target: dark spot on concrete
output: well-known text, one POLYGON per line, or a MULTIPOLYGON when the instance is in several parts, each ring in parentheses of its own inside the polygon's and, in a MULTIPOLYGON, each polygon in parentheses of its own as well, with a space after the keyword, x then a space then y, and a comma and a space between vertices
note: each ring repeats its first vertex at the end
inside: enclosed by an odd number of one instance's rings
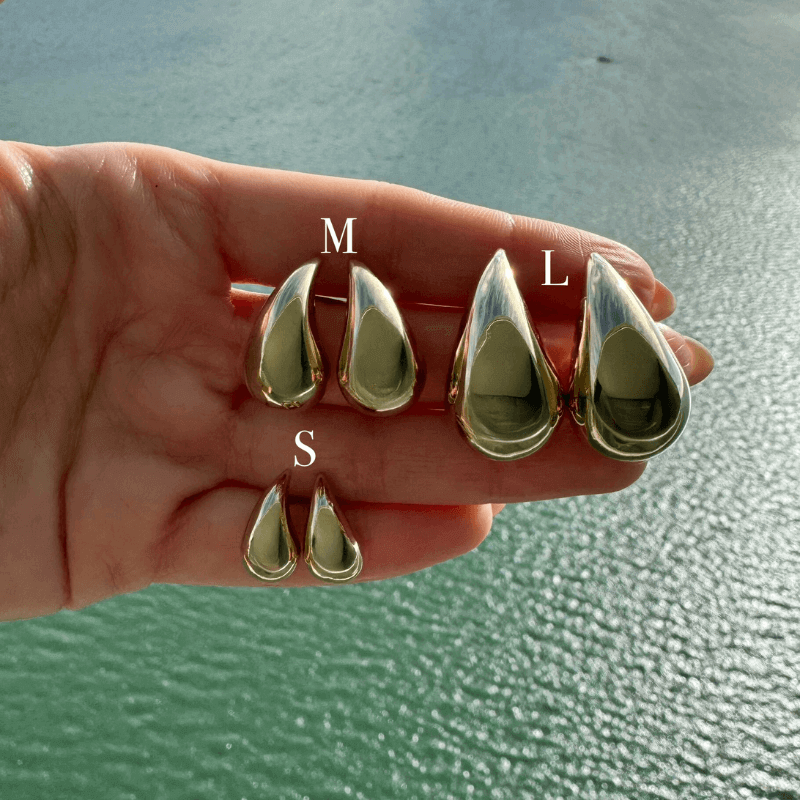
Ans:
POLYGON ((604 56, 597 56, 597 61, 601 63, 612 63, 612 59, 610 57, 604 56))

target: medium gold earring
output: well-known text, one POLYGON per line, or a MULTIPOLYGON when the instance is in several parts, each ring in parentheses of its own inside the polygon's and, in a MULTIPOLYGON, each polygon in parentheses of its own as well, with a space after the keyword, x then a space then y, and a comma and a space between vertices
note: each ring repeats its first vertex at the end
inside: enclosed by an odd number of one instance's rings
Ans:
POLYGON ((295 270, 268 299, 259 315, 248 348, 245 367, 245 381, 252 396, 272 406, 290 409, 302 407, 318 399, 319 389, 324 379, 324 364, 314 335, 313 298, 311 291, 320 260, 314 259, 295 270))
POLYGON ((381 281, 361 263, 351 260, 347 323, 339 360, 338 379, 343 393, 348 401, 359 410, 384 416, 405 410, 413 401, 421 386, 419 361, 415 355, 410 334, 391 294, 381 281))

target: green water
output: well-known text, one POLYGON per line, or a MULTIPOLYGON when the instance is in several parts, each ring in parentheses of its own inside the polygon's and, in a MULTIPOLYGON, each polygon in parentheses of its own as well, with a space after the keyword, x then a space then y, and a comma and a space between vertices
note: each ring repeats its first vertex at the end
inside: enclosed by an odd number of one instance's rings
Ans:
POLYGON ((0 8, 0 138, 55 144, 105 140, 143 140, 247 164, 387 180, 503 210, 569 223, 625 242, 645 256, 679 299, 671 325, 709 344, 718 359, 715 374, 693 393, 692 419, 683 438, 622 494, 507 506, 484 545, 470 555, 411 576, 375 584, 295 591, 157 586, 74 613, 0 625, 0 798, 211 799, 610 798, 676 800, 700 798, 800 799, 800 547, 798 405, 800 190, 800 19, 795 2, 612 0, 608 2, 366 2, 320 3, 7 0, 0 8))

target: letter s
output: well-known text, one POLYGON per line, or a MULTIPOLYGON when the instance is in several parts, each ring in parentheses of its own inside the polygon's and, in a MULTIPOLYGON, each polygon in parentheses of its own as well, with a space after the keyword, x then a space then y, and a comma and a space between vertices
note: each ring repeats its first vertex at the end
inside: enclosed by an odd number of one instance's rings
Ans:
POLYGON ((301 449, 310 455, 310 461, 306 464, 300 464, 297 460, 296 455, 294 458, 294 466, 307 467, 314 463, 316 456, 315 451, 310 447, 304 444, 300 440, 301 433, 309 433, 312 440, 314 436, 313 431, 299 431, 295 438, 295 444, 301 449))

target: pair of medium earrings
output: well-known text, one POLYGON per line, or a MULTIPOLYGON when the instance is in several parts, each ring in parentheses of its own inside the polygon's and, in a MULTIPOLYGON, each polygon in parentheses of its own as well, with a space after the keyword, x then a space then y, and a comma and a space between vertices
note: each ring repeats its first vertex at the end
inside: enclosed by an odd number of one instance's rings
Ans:
MULTIPOLYGON (((410 333, 389 291, 362 263, 351 262, 348 320, 338 368, 339 383, 348 401, 362 411, 383 416, 400 412, 412 403, 422 385, 420 364, 415 355, 410 333)), ((249 345, 245 373, 246 382, 251 395, 271 406, 292 409, 312 405, 321 396, 325 375, 325 367, 316 342, 314 316, 312 312, 312 287, 320 261, 315 259, 295 270, 264 304, 249 345)))
MULTIPOLYGON (((545 445, 568 407, 575 420, 584 427, 590 444, 609 459, 640 462, 663 451, 677 439, 689 418, 690 394, 686 376, 658 327, 632 290, 606 259, 593 252, 588 261, 581 339, 570 392, 564 394, 545 354, 503 249, 497 251, 481 275, 453 360, 447 395, 463 434, 473 447, 493 460, 507 461, 527 457, 545 445)), ((390 292, 365 265, 351 261, 348 315, 338 368, 338 382, 349 403, 365 413, 387 417, 411 406, 421 390, 424 372, 405 322, 390 292)), ((311 289, 320 261, 316 259, 297 268, 264 304, 249 345, 245 374, 251 395, 274 407, 300 408, 320 398, 325 368, 315 339, 311 289)))

